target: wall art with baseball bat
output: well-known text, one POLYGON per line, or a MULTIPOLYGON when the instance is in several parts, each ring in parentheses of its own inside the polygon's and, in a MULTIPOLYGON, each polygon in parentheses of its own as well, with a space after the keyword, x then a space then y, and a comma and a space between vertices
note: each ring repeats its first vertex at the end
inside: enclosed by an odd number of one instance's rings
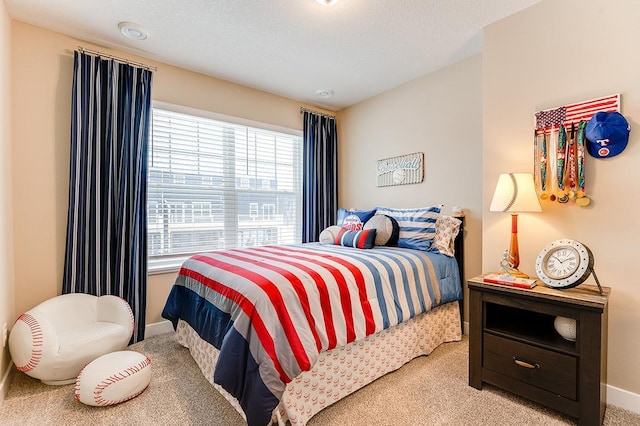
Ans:
POLYGON ((424 153, 413 153, 405 155, 383 159, 377 161, 377 187, 419 183, 424 180, 424 153))
POLYGON ((598 112, 620 112, 620 93, 604 97, 567 105, 551 109, 535 112, 534 149, 534 174, 537 192, 540 199, 565 204, 572 202, 581 207, 589 206, 590 200, 587 195, 586 178, 585 131, 587 124, 594 114, 598 112))

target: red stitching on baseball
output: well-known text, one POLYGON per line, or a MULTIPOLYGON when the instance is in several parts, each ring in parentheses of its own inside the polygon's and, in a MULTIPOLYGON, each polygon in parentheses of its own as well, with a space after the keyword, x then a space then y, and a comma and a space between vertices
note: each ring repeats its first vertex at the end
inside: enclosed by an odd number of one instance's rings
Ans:
POLYGON ((80 388, 81 378, 88 364, 84 367, 82 368, 76 380, 75 389, 75 397, 76 401, 81 402, 80 399, 80 388))
POLYGON ((127 308, 130 316, 131 324, 131 331, 133 335, 135 332, 135 319, 131 308, 129 304, 124 298, 118 296, 114 296, 125 302, 127 308))
POLYGON ((26 313, 22 313, 15 322, 22 321, 29 326, 31 334, 32 342, 31 355, 29 360, 26 364, 19 366, 15 365, 17 369, 22 372, 27 372, 32 370, 37 367, 42 357, 43 335, 40 325, 34 317, 26 313))
MULTIPOLYGON (((111 385, 120 381, 140 371, 151 364, 151 361, 147 356, 146 359, 140 362, 136 365, 128 368, 122 372, 114 374, 97 385, 94 391, 94 401, 101 406, 117 404, 126 401, 135 397, 144 391, 144 389, 128 397, 116 401, 108 400, 102 397, 103 392, 111 385)), ((77 399, 79 400, 79 395, 77 395, 77 399)))

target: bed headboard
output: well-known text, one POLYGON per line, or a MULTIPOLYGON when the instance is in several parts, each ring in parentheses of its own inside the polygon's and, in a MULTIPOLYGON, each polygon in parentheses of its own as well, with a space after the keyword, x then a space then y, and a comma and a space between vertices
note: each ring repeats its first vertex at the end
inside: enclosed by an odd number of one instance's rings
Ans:
MULTIPOLYGON (((464 284, 465 280, 464 269, 464 235, 465 217, 463 213, 459 215, 454 215, 457 219, 461 220, 461 224, 457 235, 454 241, 455 258, 457 260, 462 289, 463 298, 464 296, 464 284)), ((461 328, 464 329, 464 298, 460 302, 460 306, 461 328)))

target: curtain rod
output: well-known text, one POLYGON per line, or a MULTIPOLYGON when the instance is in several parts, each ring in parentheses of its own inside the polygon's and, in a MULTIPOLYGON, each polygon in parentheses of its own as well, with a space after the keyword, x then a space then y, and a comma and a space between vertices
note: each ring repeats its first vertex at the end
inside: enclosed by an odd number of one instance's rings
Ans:
POLYGON ((300 113, 307 112, 318 115, 328 118, 336 119, 336 116, 334 115, 327 114, 316 111, 302 107, 300 107, 300 113))
POLYGON ((149 70, 153 72, 157 71, 157 67, 152 66, 139 62, 134 61, 124 58, 119 57, 109 54, 97 51, 84 48, 82 46, 78 46, 78 50, 83 53, 86 53, 101 57, 105 57, 119 62, 135 66, 149 70))

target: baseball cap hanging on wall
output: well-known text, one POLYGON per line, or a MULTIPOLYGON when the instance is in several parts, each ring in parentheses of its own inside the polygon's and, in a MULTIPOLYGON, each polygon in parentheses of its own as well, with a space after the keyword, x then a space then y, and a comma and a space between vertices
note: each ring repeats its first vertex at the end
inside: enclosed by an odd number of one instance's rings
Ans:
POLYGON ((615 156, 621 153, 627 147, 630 131, 630 126, 624 116, 617 112, 598 112, 591 117, 586 127, 587 149, 590 155, 596 158, 607 158, 615 156))

